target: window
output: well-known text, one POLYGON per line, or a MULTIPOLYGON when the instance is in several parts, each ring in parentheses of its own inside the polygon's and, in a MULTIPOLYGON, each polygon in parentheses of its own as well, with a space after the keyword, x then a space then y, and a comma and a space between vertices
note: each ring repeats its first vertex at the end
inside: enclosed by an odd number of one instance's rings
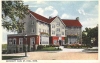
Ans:
POLYGON ((71 26, 71 30, 74 30, 73 26, 72 28, 71 26))
POLYGON ((31 19, 31 14, 30 17, 31 19))
POLYGON ((16 38, 13 39, 13 43, 15 46, 16 42, 16 38))
POLYGON ((41 22, 37 22, 39 23, 40 26, 41 24, 41 22))
POLYGON ((64 29, 64 26, 62 26, 62 29, 64 29))
POLYGON ((12 39, 10 38, 9 37, 8 42, 11 46, 12 42, 12 39))
POLYGON ((23 38, 19 38, 19 45, 22 45, 23 43, 23 38))
POLYGON ((34 31, 34 29, 32 29, 32 34, 34 31))
POLYGON ((36 38, 32 37, 30 39, 30 45, 31 45, 35 44, 35 39, 36 38))
POLYGON ((52 34, 55 34, 55 31, 52 31, 52 34))
POLYGON ((58 23, 55 25, 60 26, 60 22, 56 22, 58 23))
POLYGON ((58 44, 57 43, 57 40, 54 40, 54 45, 58 44))
POLYGON ((62 32, 62 35, 64 35, 64 32, 62 32))
POLYGON ((60 28, 57 28, 56 31, 59 32, 60 32, 60 28))
POLYGON ((32 26, 34 23, 33 19, 31 22, 32 26))
POLYGON ((55 26, 56 25, 52 24, 52 28, 55 28, 55 26))

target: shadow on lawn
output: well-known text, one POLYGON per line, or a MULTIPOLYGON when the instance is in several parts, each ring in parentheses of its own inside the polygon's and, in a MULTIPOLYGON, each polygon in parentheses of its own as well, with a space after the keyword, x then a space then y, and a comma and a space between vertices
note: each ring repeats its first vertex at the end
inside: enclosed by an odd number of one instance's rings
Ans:
POLYGON ((7 60, 16 58, 14 59, 20 59, 26 56, 2 56, 2 60, 7 60))

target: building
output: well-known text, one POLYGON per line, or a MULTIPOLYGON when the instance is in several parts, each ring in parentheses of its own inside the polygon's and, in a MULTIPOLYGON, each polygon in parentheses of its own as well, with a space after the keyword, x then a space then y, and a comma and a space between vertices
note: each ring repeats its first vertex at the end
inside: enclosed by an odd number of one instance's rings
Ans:
POLYGON ((22 20, 18 21, 21 23, 21 22, 25 22, 24 27, 26 29, 22 30, 21 30, 17 33, 19 34, 9 34, 7 37, 7 43, 8 47, 7 48, 9 49, 7 49, 10 53, 13 52, 22 52, 24 51, 24 47, 27 46, 28 50, 27 48, 28 51, 33 51, 35 48, 35 46, 42 45, 51 45, 49 44, 56 45, 62 45, 66 44, 67 41, 68 44, 79 43, 81 44, 82 42, 81 43, 82 35, 82 26, 80 22, 79 23, 79 18, 77 17, 76 19, 70 20, 66 19, 62 19, 58 16, 52 17, 47 18, 40 15, 34 12, 30 11, 29 10, 29 15, 25 15, 27 16, 22 20), (66 43, 65 41, 65 36, 67 39, 66 43), (27 36, 24 35, 27 34, 27 36))

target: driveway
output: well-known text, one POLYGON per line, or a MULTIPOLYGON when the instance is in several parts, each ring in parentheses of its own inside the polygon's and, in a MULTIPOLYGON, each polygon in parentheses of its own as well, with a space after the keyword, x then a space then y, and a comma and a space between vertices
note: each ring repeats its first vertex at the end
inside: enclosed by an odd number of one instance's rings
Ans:
POLYGON ((76 49, 64 48, 64 46, 60 46, 60 48, 63 50, 59 52, 83 52, 81 51, 85 49, 76 49))

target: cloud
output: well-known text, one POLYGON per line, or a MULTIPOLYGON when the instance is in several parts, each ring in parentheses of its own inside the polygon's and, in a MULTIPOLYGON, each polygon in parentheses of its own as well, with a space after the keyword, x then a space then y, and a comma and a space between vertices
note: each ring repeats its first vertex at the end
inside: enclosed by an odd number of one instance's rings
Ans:
POLYGON ((37 6, 28 6, 31 7, 39 7, 37 6))
POLYGON ((78 9, 79 14, 90 16, 95 16, 95 14, 87 13, 82 9, 78 9))
POLYGON ((43 3, 44 3, 44 0, 37 0, 37 2, 38 4, 43 3))
POLYGON ((81 14, 86 15, 85 11, 82 9, 80 9, 78 10, 79 14, 81 14))
POLYGON ((57 10, 53 10, 53 13, 49 16, 52 16, 53 17, 58 15, 58 11, 57 10))
POLYGON ((62 14, 61 18, 64 19, 70 18, 69 17, 69 15, 64 13, 65 14, 62 14))
POLYGON ((47 6, 49 7, 42 8, 38 8, 35 12, 39 14, 48 18, 50 16, 52 16, 53 17, 58 15, 58 11, 52 6, 47 6))
POLYGON ((51 12, 54 8, 51 6, 49 6, 45 8, 45 10, 49 10, 50 11, 51 9, 51 12))
POLYGON ((43 12, 44 14, 44 10, 42 8, 38 8, 35 12, 41 15, 44 15, 43 12))
POLYGON ((84 27, 83 30, 87 27, 90 28, 96 27, 98 23, 98 18, 87 18, 86 20, 82 20, 81 22, 84 27))

